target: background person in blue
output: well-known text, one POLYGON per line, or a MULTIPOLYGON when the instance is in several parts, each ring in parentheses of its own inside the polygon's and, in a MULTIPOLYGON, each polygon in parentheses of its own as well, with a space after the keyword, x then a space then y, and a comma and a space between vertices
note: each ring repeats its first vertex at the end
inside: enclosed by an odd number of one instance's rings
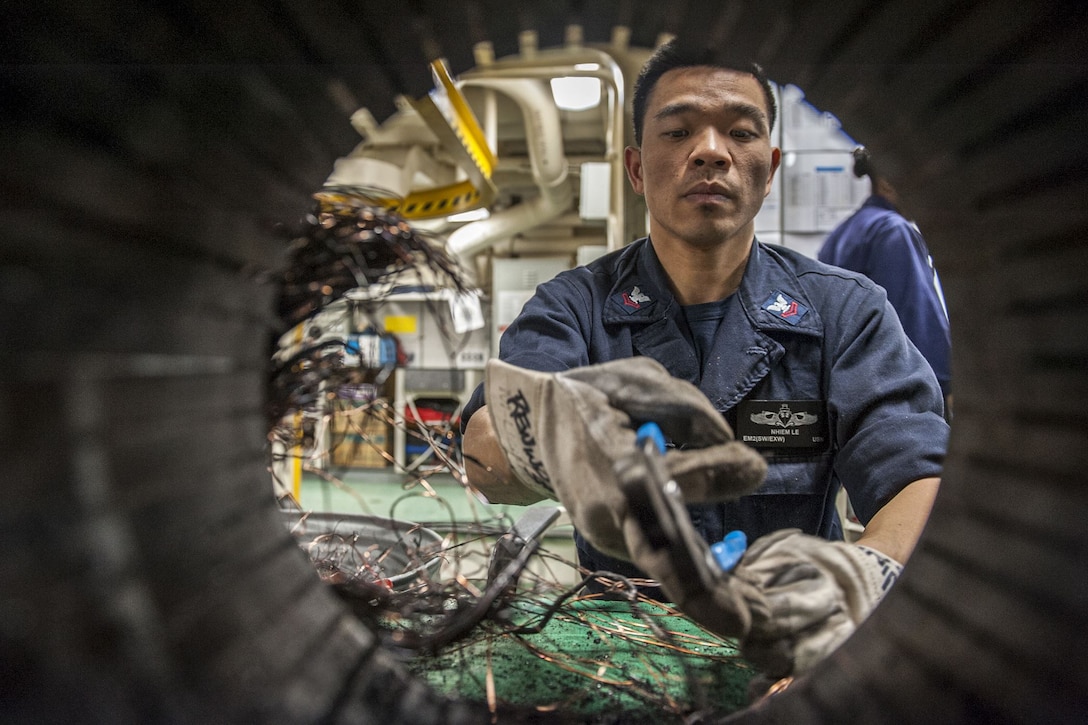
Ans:
POLYGON ((841 642, 881 597, 913 550, 937 492, 947 437, 940 389, 928 365, 907 338, 883 290, 867 278, 755 240, 754 219, 768 193, 781 156, 770 137, 777 110, 770 86, 759 68, 722 66, 712 50, 688 49, 675 40, 657 50, 637 78, 633 100, 635 145, 625 150, 625 167, 635 192, 646 197, 650 236, 540 285, 501 340, 500 359, 489 361, 485 382, 465 407, 463 447, 469 483, 494 502, 523 503, 558 497, 572 518, 581 566, 635 577, 649 574, 684 611, 719 633, 740 638, 749 658, 772 677, 801 672, 841 642), (635 447, 635 425, 656 419, 671 442, 665 462, 688 502, 693 525, 708 543, 737 528, 755 541, 722 591, 680 602, 684 586, 666 560, 649 548, 618 487, 613 466, 635 447), (856 545, 843 543, 834 497, 844 484, 866 529, 856 545))
POLYGON ((853 151, 853 174, 859 178, 868 176, 871 183, 871 194, 861 207, 828 235, 817 254, 820 261, 864 274, 886 290, 889 300, 897 312, 907 335, 918 348, 934 370, 950 411, 951 397, 950 329, 946 309, 938 277, 925 241, 916 226, 902 215, 898 206, 898 194, 890 182, 879 174, 867 149, 859 147, 853 151))

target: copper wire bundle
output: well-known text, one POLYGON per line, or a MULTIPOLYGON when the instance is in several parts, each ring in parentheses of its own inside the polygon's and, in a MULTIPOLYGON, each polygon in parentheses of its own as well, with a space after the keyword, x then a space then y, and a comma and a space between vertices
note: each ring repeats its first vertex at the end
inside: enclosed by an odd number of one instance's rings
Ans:
POLYGON ((339 298, 348 290, 367 286, 414 267, 424 267, 437 274, 442 282, 460 291, 464 289, 463 275, 442 244, 422 234, 401 217, 374 204, 374 196, 389 196, 365 189, 337 187, 326 189, 315 195, 316 206, 305 219, 302 228, 292 241, 289 252, 290 258, 281 281, 278 309, 279 318, 289 327, 303 320, 339 298))
MULTIPOLYGON (((315 206, 291 235, 287 261, 278 280, 277 313, 284 333, 338 302, 351 290, 365 290, 367 311, 374 311, 396 288, 392 283, 424 277, 438 286, 461 293, 466 291, 465 274, 440 241, 415 229, 407 221, 376 203, 375 199, 390 197, 386 191, 353 187, 329 187, 314 195, 315 206)), ((286 355, 275 356, 269 379, 269 420, 274 427, 287 414, 314 408, 323 392, 345 385, 382 384, 396 364, 380 366, 348 366, 343 363, 347 339, 325 340, 311 345, 299 344, 286 355)))

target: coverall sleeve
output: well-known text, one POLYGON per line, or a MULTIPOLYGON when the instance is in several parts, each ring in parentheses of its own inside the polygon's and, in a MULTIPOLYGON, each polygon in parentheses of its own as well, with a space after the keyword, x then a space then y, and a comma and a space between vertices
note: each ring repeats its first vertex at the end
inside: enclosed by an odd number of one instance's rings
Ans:
MULTIPOLYGON (((501 335, 499 356, 501 360, 517 366, 542 372, 557 372, 589 364, 587 311, 581 294, 575 285, 561 276, 538 286, 533 296, 527 301, 518 315, 501 335)), ((461 428, 463 433, 472 415, 485 404, 483 384, 479 384, 462 411, 461 428)))
POLYGON ((841 306, 840 338, 832 342, 829 402, 839 447, 834 469, 850 495, 859 518, 865 523, 897 493, 914 480, 941 475, 949 428, 943 416, 943 399, 933 371, 917 349, 906 340, 896 312, 887 301, 883 291, 858 282, 852 303, 841 306))

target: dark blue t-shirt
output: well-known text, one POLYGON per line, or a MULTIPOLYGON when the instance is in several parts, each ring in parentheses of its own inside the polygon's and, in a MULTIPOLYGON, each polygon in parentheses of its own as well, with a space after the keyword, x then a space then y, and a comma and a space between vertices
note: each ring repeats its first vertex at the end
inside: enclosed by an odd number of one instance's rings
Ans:
POLYGON ((733 295, 723 300, 684 306, 683 310, 699 359, 701 369, 705 362, 705 356, 713 347, 714 340, 721 322, 725 318, 727 308, 731 303, 733 295))

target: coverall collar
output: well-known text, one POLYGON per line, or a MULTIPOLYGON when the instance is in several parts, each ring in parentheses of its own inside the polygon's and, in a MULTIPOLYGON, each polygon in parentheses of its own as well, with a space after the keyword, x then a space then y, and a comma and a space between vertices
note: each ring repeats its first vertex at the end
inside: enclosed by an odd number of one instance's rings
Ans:
MULTIPOLYGON (((822 321, 794 273, 779 261, 774 251, 755 240, 737 295, 753 327, 767 331, 779 330, 819 336, 823 333, 822 321), (780 293, 788 304, 794 300, 803 311, 791 317, 765 308, 773 305, 780 293)), ((670 289, 667 276, 648 238, 643 238, 625 248, 617 267, 617 273, 603 315, 603 322, 610 324, 643 325, 661 321, 680 308, 670 289)))
POLYGON ((784 333, 822 336, 822 321, 797 278, 769 247, 754 242, 749 261, 736 296, 739 303, 729 307, 721 328, 729 333, 718 335, 705 363, 700 364, 693 345, 685 333, 686 325, 681 307, 672 294, 664 270, 648 240, 643 239, 631 244, 619 260, 615 283, 610 291, 603 315, 605 324, 630 325, 634 352, 658 360, 676 377, 692 382, 705 392, 717 408, 724 411, 736 405, 769 371, 785 352, 783 345, 774 338, 776 334, 784 333))
POLYGON ((887 198, 878 194, 871 194, 862 205, 864 207, 874 207, 892 211, 898 211, 895 205, 887 198))

